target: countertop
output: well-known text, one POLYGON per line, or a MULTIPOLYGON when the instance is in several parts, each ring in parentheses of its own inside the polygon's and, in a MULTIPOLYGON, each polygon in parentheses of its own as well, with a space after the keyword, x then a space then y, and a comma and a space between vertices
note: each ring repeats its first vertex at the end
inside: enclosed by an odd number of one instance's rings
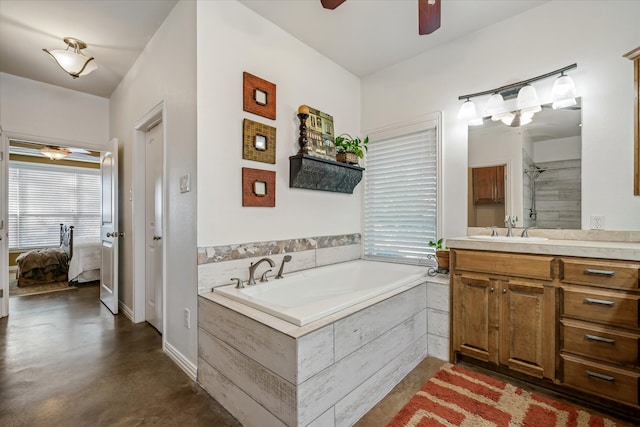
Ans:
POLYGON ((483 240, 465 237, 447 239, 446 244, 449 248, 521 253, 534 254, 567 256, 640 261, 640 243, 636 242, 605 241, 587 240, 572 240, 552 239, 540 241, 524 242, 520 240, 516 242, 483 240))

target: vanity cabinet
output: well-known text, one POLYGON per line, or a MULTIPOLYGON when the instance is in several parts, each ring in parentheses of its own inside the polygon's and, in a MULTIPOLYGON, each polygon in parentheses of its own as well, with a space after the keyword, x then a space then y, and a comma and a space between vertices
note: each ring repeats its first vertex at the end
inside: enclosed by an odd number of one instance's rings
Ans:
POLYGON ((541 383, 558 391, 577 390, 595 403, 601 398, 640 409, 640 262, 550 255, 537 255, 451 248, 451 359, 454 363, 462 356, 468 361, 477 360, 502 368, 502 372, 515 371, 546 380, 541 383))
POLYGON ((561 363, 560 380, 564 385, 634 405, 639 405, 640 367, 639 354, 640 342, 640 279, 640 264, 631 262, 567 258, 560 258, 561 303, 560 308, 560 349, 561 363))
POLYGON ((553 257, 537 256, 458 250, 453 250, 452 299, 452 348, 454 360, 458 353, 467 356, 540 378, 553 378, 555 371, 555 327, 556 288, 551 285, 553 276, 552 265, 553 257))
POLYGON ((504 203, 505 197, 505 165, 475 168, 472 169, 473 200, 474 204, 495 204, 504 203))

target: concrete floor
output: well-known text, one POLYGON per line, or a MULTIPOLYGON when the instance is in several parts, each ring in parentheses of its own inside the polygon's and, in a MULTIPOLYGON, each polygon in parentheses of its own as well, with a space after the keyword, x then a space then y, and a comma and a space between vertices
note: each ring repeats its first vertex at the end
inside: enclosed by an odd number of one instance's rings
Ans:
MULTIPOLYGON (((10 317, 0 319, 0 425, 5 426, 193 426, 236 426, 240 425, 225 409, 194 383, 161 351, 161 338, 155 330, 145 323, 133 324, 122 314, 114 316, 98 301, 99 289, 94 285, 68 291, 10 299, 10 317)), ((361 427, 384 426, 393 416, 437 370, 444 362, 429 357, 415 369, 384 399, 355 425, 361 427)))

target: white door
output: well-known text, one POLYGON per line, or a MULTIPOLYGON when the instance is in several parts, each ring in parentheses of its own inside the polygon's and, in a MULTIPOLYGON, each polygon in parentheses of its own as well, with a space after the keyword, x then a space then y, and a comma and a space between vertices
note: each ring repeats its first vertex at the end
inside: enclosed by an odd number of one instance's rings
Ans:
POLYGON ((145 243, 146 248, 145 255, 145 317, 148 322, 161 333, 163 324, 163 265, 162 261, 163 245, 162 213, 163 209, 163 185, 162 181, 163 159, 163 129, 161 121, 145 133, 145 220, 146 224, 145 243))
POLYGON ((101 223, 101 245, 102 251, 100 297, 101 302, 114 314, 118 314, 118 238, 122 235, 117 231, 118 221, 118 139, 113 139, 110 144, 110 151, 101 153, 102 202, 101 223))
POLYGON ((3 206, 0 210, 0 267, 0 273, 0 292, 2 295, 0 298, 0 317, 6 317, 9 313, 9 291, 8 276, 7 272, 9 263, 8 256, 8 237, 7 232, 8 210, 8 181, 7 183, 9 154, 8 149, 8 140, 0 128, 0 206, 3 206))

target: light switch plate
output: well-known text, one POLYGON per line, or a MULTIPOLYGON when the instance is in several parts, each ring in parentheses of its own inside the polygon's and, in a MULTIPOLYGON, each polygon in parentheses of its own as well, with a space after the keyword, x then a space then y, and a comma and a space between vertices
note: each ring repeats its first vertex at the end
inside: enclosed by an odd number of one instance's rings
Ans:
POLYGON ((190 176, 190 174, 185 174, 187 175, 182 175, 180 178, 180 192, 183 193, 191 191, 190 176))

